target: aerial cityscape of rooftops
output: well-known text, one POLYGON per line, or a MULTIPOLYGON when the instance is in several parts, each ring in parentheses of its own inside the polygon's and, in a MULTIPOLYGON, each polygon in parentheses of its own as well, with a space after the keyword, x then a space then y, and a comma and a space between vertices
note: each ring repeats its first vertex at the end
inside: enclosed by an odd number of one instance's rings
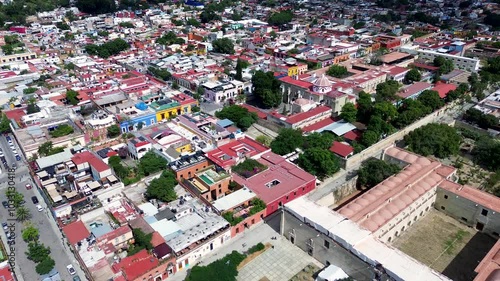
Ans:
POLYGON ((0 0, 0 202, 0 223, 0 281, 347 281, 500 281, 500 0, 342 0, 0 0))

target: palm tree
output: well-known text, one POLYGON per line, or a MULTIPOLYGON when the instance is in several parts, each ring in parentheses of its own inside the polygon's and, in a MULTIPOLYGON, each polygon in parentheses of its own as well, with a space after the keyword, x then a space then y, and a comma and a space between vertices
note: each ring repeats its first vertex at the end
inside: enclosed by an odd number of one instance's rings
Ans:
POLYGON ((31 216, 29 209, 23 206, 21 206, 16 209, 16 217, 18 221, 24 221, 28 220, 31 216))

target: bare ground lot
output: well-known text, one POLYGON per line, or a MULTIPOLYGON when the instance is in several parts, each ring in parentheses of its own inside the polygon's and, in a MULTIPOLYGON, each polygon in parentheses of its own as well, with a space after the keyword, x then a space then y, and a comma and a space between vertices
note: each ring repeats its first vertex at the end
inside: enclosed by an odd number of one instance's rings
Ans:
POLYGON ((480 233, 441 213, 436 210, 431 210, 426 216, 421 219, 407 231, 394 241, 393 246, 426 265, 444 274, 455 281, 468 281, 473 280, 475 276, 474 269, 492 247, 496 241, 492 238, 484 234, 480 233))

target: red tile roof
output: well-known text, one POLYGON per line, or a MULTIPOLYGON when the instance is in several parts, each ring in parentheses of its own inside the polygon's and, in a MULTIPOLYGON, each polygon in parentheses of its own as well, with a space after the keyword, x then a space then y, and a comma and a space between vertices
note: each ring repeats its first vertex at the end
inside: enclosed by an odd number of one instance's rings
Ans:
POLYGON ((453 84, 448 84, 440 82, 438 82, 432 90, 436 91, 438 92, 440 97, 443 98, 445 98, 449 92, 456 89, 458 87, 453 84))
POLYGON ((327 118, 329 119, 325 119, 311 125, 307 126, 303 128, 302 129, 303 132, 313 132, 334 123, 336 121, 332 118, 327 118))
POLYGON ((271 150, 254 140, 245 136, 244 138, 238 139, 226 144, 219 147, 207 153, 207 158, 216 164, 221 167, 227 167, 231 166, 235 164, 238 157, 238 153, 244 152, 246 157, 252 157, 259 154, 271 150))
POLYGON ((151 242, 153 247, 155 247, 161 244, 166 243, 165 239, 158 233, 160 232, 154 231, 152 237, 151 242))
POLYGON ((81 220, 74 222, 63 227, 63 231, 65 234, 69 242, 73 245, 77 243, 90 236, 90 233, 85 226, 81 220))
POLYGON ((333 110, 329 107, 325 106, 319 106, 317 107, 312 109, 306 112, 304 112, 292 115, 288 117, 286 121, 291 124, 294 124, 300 122, 304 120, 318 115, 323 114, 329 111, 331 112, 333 110))
POLYGON ((293 191, 305 186, 309 183, 317 180, 314 176, 306 172, 297 166, 287 161, 283 157, 271 152, 267 152, 257 160, 268 167, 267 169, 249 178, 243 178, 237 174, 233 174, 233 179, 240 184, 246 186, 254 192, 267 204, 271 203, 279 199, 293 191), (270 188, 266 184, 274 180, 279 180, 278 184, 270 188))
POLYGON ((127 257, 123 259, 119 263, 115 263, 112 267, 114 272, 117 273, 122 270, 124 276, 127 281, 135 280, 158 266, 159 262, 157 258, 150 254, 145 249, 132 256, 127 257))
POLYGON ((98 241, 101 241, 112 240, 128 233, 132 231, 130 227, 127 225, 120 227, 98 238, 98 241))
POLYGON ((75 165, 79 165, 85 163, 89 163, 90 166, 98 172, 102 172, 106 170, 110 169, 108 165, 96 156, 90 152, 88 151, 84 151, 86 152, 79 153, 74 155, 71 159, 75 164, 75 165))
POLYGON ((335 140, 333 144, 330 148, 330 151, 342 157, 346 157, 350 154, 354 152, 354 148, 349 145, 336 141, 335 140))
POLYGON ((302 88, 309 89, 313 84, 309 82, 293 79, 292 77, 286 76, 279 79, 281 82, 286 83, 297 86, 302 88))
POLYGON ((425 82, 416 82, 411 85, 401 90, 397 95, 404 99, 423 91, 427 89, 429 89, 433 86, 429 83, 425 82))
POLYGON ((240 106, 247 109, 250 112, 255 112, 261 120, 262 119, 267 119, 267 114, 264 112, 250 105, 245 104, 241 104, 240 106))
POLYGON ((5 281, 14 281, 13 273, 10 269, 8 262, 5 267, 0 268, 0 280, 5 281))
POLYGON ((362 136, 362 133, 359 131, 353 130, 355 131, 350 131, 343 135, 344 138, 348 140, 354 141, 358 141, 362 136))

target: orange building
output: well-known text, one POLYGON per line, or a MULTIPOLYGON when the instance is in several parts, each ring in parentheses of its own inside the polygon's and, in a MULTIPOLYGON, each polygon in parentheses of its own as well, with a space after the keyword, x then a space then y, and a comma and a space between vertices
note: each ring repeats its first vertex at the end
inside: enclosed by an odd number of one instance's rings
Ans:
POLYGON ((192 155, 182 156, 179 160, 171 162, 169 165, 172 170, 176 176, 177 181, 181 181, 183 179, 190 179, 194 177, 197 172, 208 167, 209 163, 201 151, 199 151, 192 155))

